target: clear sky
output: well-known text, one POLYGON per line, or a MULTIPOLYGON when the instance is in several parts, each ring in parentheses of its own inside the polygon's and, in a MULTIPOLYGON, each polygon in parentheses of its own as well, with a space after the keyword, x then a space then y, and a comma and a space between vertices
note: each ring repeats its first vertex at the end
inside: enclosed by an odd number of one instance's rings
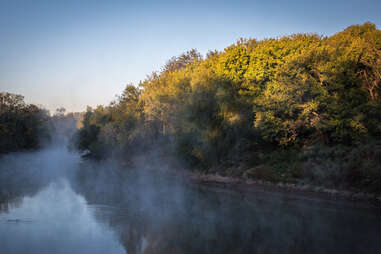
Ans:
POLYGON ((95 106, 99 104, 107 104, 119 94, 129 82, 137 83, 153 71, 158 70, 170 58, 193 48, 204 54, 209 50, 222 50, 241 37, 261 39, 302 32, 329 35, 342 30, 351 24, 359 24, 369 21, 381 28, 381 0, 354 0, 338 1, 332 0, 312 1, 272 0, 262 1, 250 0, 211 1, 203 0, 173 1, 157 0, 153 1, 105 0, 0 0, 0 90, 24 95, 27 102, 39 104, 52 111, 62 106, 69 111, 82 111, 86 109, 86 105, 95 106))

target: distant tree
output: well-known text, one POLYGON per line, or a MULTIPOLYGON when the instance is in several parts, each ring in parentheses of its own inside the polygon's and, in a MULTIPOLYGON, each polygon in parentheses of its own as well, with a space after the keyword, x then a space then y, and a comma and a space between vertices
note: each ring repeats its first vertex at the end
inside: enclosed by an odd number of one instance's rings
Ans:
POLYGON ((200 61, 202 58, 200 54, 196 49, 191 49, 193 50, 187 51, 186 53, 179 55, 181 56, 171 58, 165 65, 163 68, 164 73, 165 72, 170 72, 183 70, 186 66, 196 61, 200 61))
POLYGON ((54 114, 55 116, 59 117, 63 117, 65 115, 66 109, 63 107, 59 107, 61 108, 57 108, 54 114))
POLYGON ((47 139, 49 135, 49 117, 47 111, 32 104, 25 104, 23 96, 4 92, 0 92, 0 153, 4 153, 26 149, 31 149, 39 147, 41 143, 41 140, 47 139))

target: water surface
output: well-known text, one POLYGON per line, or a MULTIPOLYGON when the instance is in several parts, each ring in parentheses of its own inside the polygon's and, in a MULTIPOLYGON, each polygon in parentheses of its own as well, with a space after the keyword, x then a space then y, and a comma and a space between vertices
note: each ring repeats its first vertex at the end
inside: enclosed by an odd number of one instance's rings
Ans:
POLYGON ((188 184, 161 173, 146 172, 143 167, 132 170, 127 174, 111 163, 99 165, 83 161, 75 154, 70 153, 63 149, 54 149, 36 153, 14 155, 1 159, 0 216, 0 253, 202 253, 381 253, 381 214, 379 209, 365 206, 324 200, 310 199, 295 195, 260 191, 248 193, 188 184))

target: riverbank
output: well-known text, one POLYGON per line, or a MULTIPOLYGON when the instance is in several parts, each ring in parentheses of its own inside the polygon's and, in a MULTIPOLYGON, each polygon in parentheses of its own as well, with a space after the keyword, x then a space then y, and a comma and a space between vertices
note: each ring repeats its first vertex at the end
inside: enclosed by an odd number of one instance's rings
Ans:
POLYGON ((221 176, 217 174, 212 175, 210 174, 190 173, 186 176, 194 183, 222 188, 227 188, 236 190, 242 192, 248 192, 265 191, 287 193, 291 193, 299 196, 303 196, 309 198, 315 198, 329 200, 343 200, 355 202, 367 203, 381 207, 381 195, 369 193, 344 190, 331 189, 320 186, 315 186, 307 184, 301 185, 302 184, 282 183, 275 183, 267 181, 238 178, 225 176, 221 176))
POLYGON ((228 189, 230 190, 248 194, 260 191, 289 194, 310 199, 320 199, 336 201, 348 201, 352 203, 360 203, 374 205, 381 208, 381 195, 377 193, 370 193, 359 190, 338 189, 322 186, 310 184, 296 183, 273 182, 262 180, 256 180, 245 177, 222 176, 217 173, 210 174, 183 168, 175 170, 167 165, 163 169, 159 169, 155 166, 149 166, 145 168, 149 171, 156 172, 163 170, 163 173, 169 174, 179 180, 184 182, 184 184, 188 184, 209 187, 220 189, 228 189))
MULTIPOLYGON (((123 160, 119 161, 119 165, 121 170, 121 176, 130 168, 144 168, 148 174, 154 175, 161 172, 176 178, 177 181, 181 181, 185 184, 190 184, 207 186, 235 190, 239 192, 244 192, 251 193, 259 191, 286 193, 294 194, 301 197, 321 199, 336 201, 343 200, 358 203, 360 202, 375 205, 381 207, 381 194, 378 192, 368 192, 363 189, 341 187, 337 188, 321 185, 314 181, 309 182, 304 178, 275 178, 271 181, 260 179, 252 179, 253 173, 257 168, 245 170, 241 168, 226 170, 197 170, 184 167, 181 163, 177 163, 165 157, 159 156, 154 156, 147 161, 147 156, 139 155, 127 161, 123 160), (224 173, 228 171, 237 172, 244 172, 237 177, 230 174, 220 175, 220 171, 224 173)), ((276 172, 273 168, 267 167, 269 172, 276 172)))

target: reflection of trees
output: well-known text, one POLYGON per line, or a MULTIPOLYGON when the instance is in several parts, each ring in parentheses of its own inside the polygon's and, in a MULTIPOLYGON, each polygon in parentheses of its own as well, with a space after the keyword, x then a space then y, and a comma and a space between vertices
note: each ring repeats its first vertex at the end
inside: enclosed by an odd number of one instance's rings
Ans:
POLYGON ((10 209, 19 207, 22 202, 22 198, 25 196, 32 196, 36 195, 43 186, 41 182, 39 183, 31 183, 27 181, 20 179, 16 181, 11 181, 14 179, 5 179, 0 176, 0 213, 5 212, 9 212, 10 209))
POLYGON ((6 172, 0 165, 0 212, 8 212, 12 208, 21 206, 23 196, 33 196, 37 194, 45 184, 42 180, 35 179, 30 175, 26 174, 22 174, 17 168, 10 168, 11 172, 6 172))
POLYGON ((22 198, 26 196, 34 196, 45 186, 49 183, 52 178, 48 175, 55 169, 49 167, 55 164, 50 164, 51 162, 55 163, 54 159, 49 157, 53 154, 46 153, 42 152, 16 153, 6 155, 0 158, 0 212, 7 212, 10 208, 19 206, 22 202, 22 198))
MULTIPOLYGON (((374 216, 368 212, 362 214, 354 209, 340 209, 335 205, 319 201, 299 200, 294 197, 272 193, 258 192, 249 195, 232 191, 187 184, 165 174, 132 170, 120 170, 111 164, 102 165, 85 162, 71 180, 71 187, 78 193, 84 196, 89 204, 95 206, 95 216, 98 222, 108 225, 115 233, 127 253, 257 253, 379 253, 379 229, 381 225, 378 214, 374 216)), ((27 170, 31 168, 39 168, 37 161, 32 163, 24 155, 22 163, 17 164, 19 157, 9 157, 0 164, 0 213, 20 204, 23 196, 32 196, 48 183, 50 178, 42 179, 41 171, 27 170)), ((30 158, 34 158, 33 153, 30 158)))
POLYGON ((6 212, 5 213, 9 212, 12 208, 16 208, 20 206, 22 202, 22 199, 20 197, 16 198, 10 199, 3 197, 1 197, 0 200, 0 213, 6 212))
POLYGON ((357 216, 357 221, 353 221, 353 214, 324 207, 324 204, 304 200, 298 201, 286 200, 273 194, 263 193, 258 196, 246 196, 242 194, 231 192, 219 194, 209 189, 204 190, 193 188, 181 188, 175 181, 167 180, 158 180, 158 176, 153 177, 143 176, 143 180, 137 175, 122 176, 118 173, 102 174, 96 171, 99 177, 89 174, 86 170, 81 172, 83 177, 75 187, 77 191, 84 195, 89 203, 97 204, 101 203, 109 205, 95 210, 97 220, 110 226, 117 234, 121 244, 125 247, 126 253, 293 253, 332 253, 336 251, 348 253, 355 253, 375 247, 377 242, 374 238, 377 234, 368 234, 372 221, 357 216), (366 242, 362 245, 355 241, 361 231, 367 235, 366 242), (100 179, 104 179, 109 184, 104 184, 100 179), (179 197, 175 192, 183 192, 179 197), (343 230, 350 225, 351 230, 343 230))

